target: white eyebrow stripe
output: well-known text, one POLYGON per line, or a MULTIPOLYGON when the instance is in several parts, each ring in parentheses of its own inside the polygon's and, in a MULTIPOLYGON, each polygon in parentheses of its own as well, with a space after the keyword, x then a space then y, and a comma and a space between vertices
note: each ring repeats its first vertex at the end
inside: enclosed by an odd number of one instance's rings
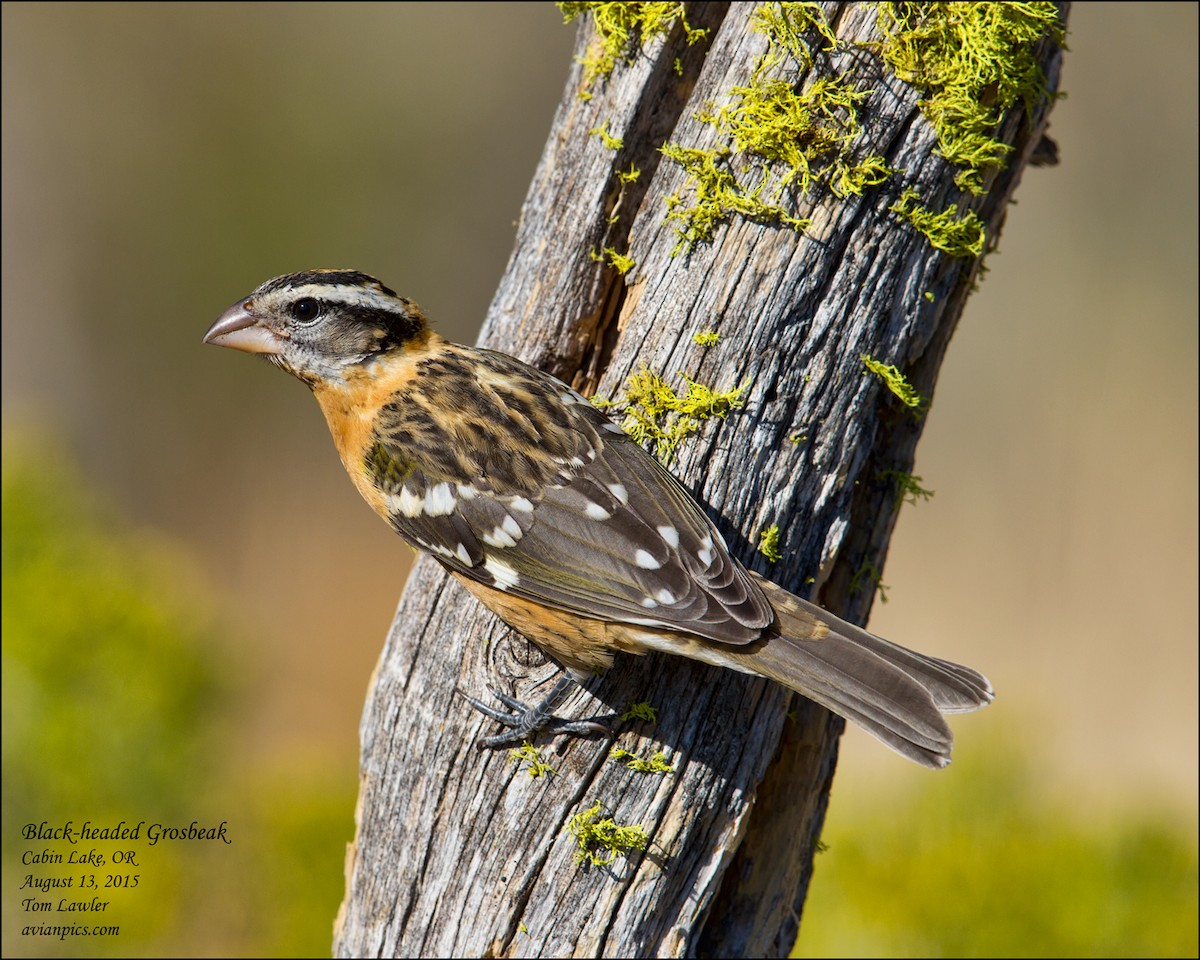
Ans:
POLYGON ((404 312, 398 300, 370 287, 362 287, 344 284, 332 284, 310 283, 283 289, 288 299, 296 299, 310 297, 326 302, 354 306, 365 306, 399 314, 404 312))

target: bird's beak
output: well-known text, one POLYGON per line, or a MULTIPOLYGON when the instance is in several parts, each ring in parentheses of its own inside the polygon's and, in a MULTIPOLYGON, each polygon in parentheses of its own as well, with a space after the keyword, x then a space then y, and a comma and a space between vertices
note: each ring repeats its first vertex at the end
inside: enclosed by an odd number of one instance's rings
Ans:
POLYGON ((282 344, 278 336, 258 322, 252 311, 253 300, 240 300, 223 313, 204 335, 203 342, 259 354, 277 354, 281 352, 282 344))

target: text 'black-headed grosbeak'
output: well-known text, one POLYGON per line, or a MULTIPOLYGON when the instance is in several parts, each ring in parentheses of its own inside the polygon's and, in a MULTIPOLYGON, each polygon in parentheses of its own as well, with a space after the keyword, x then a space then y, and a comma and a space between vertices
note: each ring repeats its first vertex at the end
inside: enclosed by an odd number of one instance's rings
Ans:
MULTIPOLYGON (((360 494, 408 543, 433 555, 477 599, 582 681, 612 665, 614 652, 665 651, 777 681, 856 723, 908 758, 934 768, 948 763, 953 736, 942 714, 975 710, 993 699, 988 679, 970 668, 910 651, 847 623, 742 567, 697 502, 658 461, 568 385, 508 355, 448 342, 430 329, 420 309, 370 276, 350 270, 314 270, 271 279, 227 310, 206 333, 204 341, 262 355, 309 386, 325 415, 342 461, 360 494)), ((564 677, 548 701, 518 716, 474 704, 518 729, 489 745, 520 738, 550 721, 551 707, 571 683, 564 677)))

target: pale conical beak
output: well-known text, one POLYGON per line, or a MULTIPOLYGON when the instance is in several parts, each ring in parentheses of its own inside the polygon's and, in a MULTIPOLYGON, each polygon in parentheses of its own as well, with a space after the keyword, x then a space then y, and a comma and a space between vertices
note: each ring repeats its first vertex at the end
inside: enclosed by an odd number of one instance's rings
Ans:
POLYGON ((204 335, 203 342, 253 353, 266 354, 280 354, 282 346, 280 339, 272 332, 259 324, 257 318, 252 314, 253 300, 242 300, 232 306, 222 314, 204 335))

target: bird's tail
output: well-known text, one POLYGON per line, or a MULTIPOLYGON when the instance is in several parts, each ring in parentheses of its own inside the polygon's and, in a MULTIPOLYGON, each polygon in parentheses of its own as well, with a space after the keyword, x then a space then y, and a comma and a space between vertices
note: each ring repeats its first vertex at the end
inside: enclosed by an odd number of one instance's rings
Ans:
POLYGON ((766 676, 798 692, 860 726, 898 752, 926 766, 940 768, 948 764, 954 737, 942 714, 974 711, 990 703, 994 694, 988 679, 973 669, 952 662, 920 654, 873 635, 797 597, 770 581, 754 576, 777 612, 776 633, 745 647, 724 646, 725 666, 766 676))

